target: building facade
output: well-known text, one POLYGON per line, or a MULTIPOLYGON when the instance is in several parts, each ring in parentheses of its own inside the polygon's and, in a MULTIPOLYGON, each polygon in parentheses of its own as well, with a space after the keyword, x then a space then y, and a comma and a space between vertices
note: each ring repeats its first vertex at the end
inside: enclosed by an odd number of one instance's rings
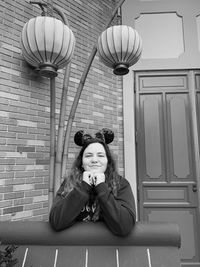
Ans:
MULTIPOLYGON (((111 146, 120 173, 128 179, 136 196, 138 220, 149 221, 175 222, 179 224, 182 238, 181 257, 183 266, 200 266, 200 246, 199 242, 200 202, 199 198, 200 186, 200 107, 200 74, 199 70, 200 58, 200 0, 125 0, 122 9, 122 23, 134 27, 143 39, 143 53, 138 63, 132 67, 127 75, 122 78, 113 74, 112 70, 102 65, 97 53, 90 69, 78 106, 72 129, 68 158, 68 170, 79 150, 73 142, 73 134, 80 129, 85 129, 92 133, 104 127, 114 129, 115 139, 111 146)), ((1 36, 0 59, 0 221, 14 220, 48 220, 49 164, 50 138, 50 98, 49 79, 42 77, 25 62, 20 50, 20 35, 24 24, 31 18, 41 14, 40 8, 25 1, 19 0, 12 1, 4 0, 0 2, 1 10, 1 19, 0 32, 1 36)), ((77 0, 62 1, 55 0, 54 4, 63 9, 76 39, 75 51, 72 60, 69 88, 67 99, 66 122, 82 74, 93 47, 106 22, 118 1, 112 0, 95 1, 77 0)), ((64 70, 59 70, 56 80, 56 120, 58 124, 64 70)))
MULTIPOLYGON (((22 0, 10 1, 5 0, 0 2, 1 8, 1 35, 0 94, 0 136, 1 140, 0 159, 0 220, 48 220, 49 162, 50 140, 50 82, 48 78, 41 77, 23 58, 20 45, 20 37, 23 26, 29 19, 41 15, 41 10, 38 6, 22 0)), ((83 129, 92 134, 103 128, 112 128, 115 133, 115 139, 111 145, 120 173, 124 175, 123 132, 122 78, 115 76, 111 70, 104 66, 97 55, 94 59, 85 83, 79 102, 73 124, 69 148, 67 169, 70 167, 79 149, 73 142, 73 137, 76 131, 83 129)), ((98 37, 116 5, 116 1, 66 1, 53 1, 55 5, 62 9, 69 22, 76 39, 75 49, 71 64, 71 71, 67 98, 66 125, 72 103, 83 72, 93 47, 97 42, 98 37)), ((63 84, 64 69, 58 71, 56 79, 56 124, 58 128, 62 88, 63 84)))

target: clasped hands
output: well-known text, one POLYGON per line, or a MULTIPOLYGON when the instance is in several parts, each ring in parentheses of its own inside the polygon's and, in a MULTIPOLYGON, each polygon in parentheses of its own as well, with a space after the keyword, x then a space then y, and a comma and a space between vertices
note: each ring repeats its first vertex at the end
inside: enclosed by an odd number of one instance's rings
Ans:
POLYGON ((84 181, 91 186, 96 186, 101 183, 104 182, 105 182, 105 174, 103 173, 98 173, 86 171, 84 171, 83 174, 83 181, 84 181))

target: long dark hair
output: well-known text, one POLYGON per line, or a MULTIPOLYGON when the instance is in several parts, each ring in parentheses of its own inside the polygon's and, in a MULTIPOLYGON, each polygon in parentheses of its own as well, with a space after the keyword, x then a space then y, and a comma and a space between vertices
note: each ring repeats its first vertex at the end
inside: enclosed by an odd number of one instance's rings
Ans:
POLYGON ((116 197, 119 186, 119 175, 116 168, 116 164, 114 159, 108 146, 103 140, 96 138, 90 138, 84 145, 81 149, 79 153, 72 166, 71 171, 69 175, 70 176, 66 178, 65 185, 66 189, 69 190, 71 189, 82 182, 82 177, 84 170, 82 166, 82 162, 83 154, 86 148, 91 144, 95 143, 99 143, 104 147, 106 154, 108 162, 107 164, 107 168, 105 172, 105 176, 106 178, 105 182, 107 183, 109 187, 112 191, 116 197))
MULTIPOLYGON (((71 172, 67 178, 65 178, 64 185, 64 190, 68 193, 75 187, 80 185, 81 184, 84 170, 82 166, 82 162, 83 154, 86 148, 91 144, 95 143, 99 143, 104 147, 106 154, 108 162, 107 164, 107 168, 105 172, 105 176, 106 180, 105 181, 108 185, 108 186, 114 195, 115 196, 117 196, 117 193, 120 186, 120 177, 116 169, 116 165, 113 157, 108 146, 103 140, 96 138, 92 138, 88 140, 87 140, 80 151, 72 166, 71 172)), ((97 221, 100 217, 100 206, 98 202, 98 199, 93 194, 92 199, 92 201, 95 208, 91 220, 93 221, 97 221)))

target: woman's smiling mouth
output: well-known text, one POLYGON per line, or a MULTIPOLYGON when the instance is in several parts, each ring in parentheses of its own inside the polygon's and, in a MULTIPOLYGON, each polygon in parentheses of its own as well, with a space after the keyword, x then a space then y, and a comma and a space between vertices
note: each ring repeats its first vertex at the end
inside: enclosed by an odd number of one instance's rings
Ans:
POLYGON ((88 167, 93 168, 98 168, 102 166, 98 165, 91 165, 88 167))

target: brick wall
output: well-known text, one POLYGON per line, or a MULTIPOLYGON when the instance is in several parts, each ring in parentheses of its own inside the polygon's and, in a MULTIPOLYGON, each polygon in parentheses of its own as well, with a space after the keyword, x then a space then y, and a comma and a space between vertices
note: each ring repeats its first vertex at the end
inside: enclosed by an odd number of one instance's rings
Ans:
MULTIPOLYGON (((20 43, 20 35, 23 25, 31 18, 40 14, 40 9, 23 0, 1 0, 0 5, 0 104, 0 221, 11 220, 48 220, 48 193, 49 171, 50 123, 50 101, 49 79, 41 77, 25 62, 21 54, 20 43)), ((114 75, 111 70, 104 66, 96 55, 92 65, 81 96, 73 125, 69 152, 68 169, 79 150, 73 142, 73 134, 79 129, 86 129, 92 133, 104 127, 112 128, 115 133, 115 141, 110 145, 117 162, 119 172, 123 175, 123 130, 122 97, 122 83, 121 78, 114 75)), ((64 10, 76 38, 76 47, 72 62, 70 82, 67 103, 67 114, 68 114, 83 70, 93 46, 115 4, 114 0, 58 0, 53 3, 58 5, 64 10)), ((61 92, 64 71, 60 69, 56 82, 56 113, 58 122, 61 92)))

